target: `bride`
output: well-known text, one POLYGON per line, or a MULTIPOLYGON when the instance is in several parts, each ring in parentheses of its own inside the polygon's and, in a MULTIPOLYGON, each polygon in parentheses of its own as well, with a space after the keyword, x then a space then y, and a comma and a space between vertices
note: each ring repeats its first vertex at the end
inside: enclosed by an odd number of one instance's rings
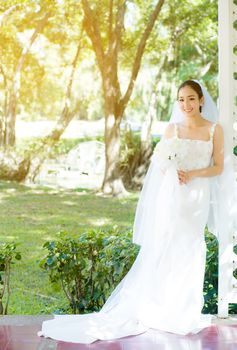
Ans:
MULTIPOLYGON (((225 201, 234 206, 234 195, 227 199, 222 185, 230 173, 233 180, 231 186, 235 186, 232 167, 224 152, 224 142, 223 129, 217 121, 217 109, 206 89, 197 81, 187 80, 178 88, 177 99, 175 103, 170 121, 161 140, 157 145, 153 153, 136 209, 133 234, 133 242, 142 246, 133 265, 127 274, 117 286, 99 312, 80 315, 60 315, 51 320, 43 322, 42 329, 37 335, 64 341, 80 343, 91 343, 97 340, 108 340, 143 333, 151 329, 184 335, 198 332, 211 324, 214 315, 201 313, 204 304, 203 289, 206 255, 206 247, 204 233, 206 223, 213 233, 218 235, 220 230, 219 218, 217 214, 225 201)), ((228 211, 228 220, 237 226, 234 217, 236 213, 228 211)))

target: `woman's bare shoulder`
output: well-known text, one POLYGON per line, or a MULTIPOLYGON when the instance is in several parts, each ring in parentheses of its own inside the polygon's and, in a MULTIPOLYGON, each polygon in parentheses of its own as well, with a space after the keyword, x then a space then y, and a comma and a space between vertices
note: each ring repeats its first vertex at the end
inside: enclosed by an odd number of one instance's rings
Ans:
POLYGON ((164 136, 165 138, 169 138, 173 137, 175 130, 175 124, 173 123, 169 123, 166 128, 164 132, 164 136))
POLYGON ((216 126, 214 127, 218 129, 216 130, 223 130, 222 126, 217 122, 215 123, 213 123, 211 124, 216 126))
POLYGON ((222 126, 218 123, 214 123, 213 122, 213 126, 215 124, 214 133, 214 138, 215 136, 220 137, 220 136, 223 137, 223 130, 222 126))

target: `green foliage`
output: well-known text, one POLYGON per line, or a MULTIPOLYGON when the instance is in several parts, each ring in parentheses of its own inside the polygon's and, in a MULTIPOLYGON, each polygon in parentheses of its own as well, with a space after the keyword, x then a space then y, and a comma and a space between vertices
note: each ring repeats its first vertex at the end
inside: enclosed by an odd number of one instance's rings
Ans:
MULTIPOLYGON (((91 136, 93 137, 87 136, 89 137, 75 138, 61 138, 58 142, 51 145, 50 140, 49 141, 49 149, 47 149, 47 156, 52 158, 57 156, 60 155, 67 154, 70 150, 76 146, 81 142, 83 142, 95 140, 102 142, 104 142, 104 137, 102 136, 91 136)), ((30 156, 38 152, 39 149, 40 151, 45 144, 47 140, 43 138, 39 138, 35 137, 36 138, 26 139, 20 139, 17 144, 16 152, 20 154, 18 155, 24 156, 28 155, 30 156)))
POLYGON ((116 228, 107 231, 99 229, 95 230, 89 230, 80 235, 79 239, 74 239, 70 237, 64 232, 59 233, 58 240, 51 241, 44 244, 44 248, 48 250, 46 257, 40 261, 40 266, 49 272, 49 278, 54 287, 58 288, 61 286, 69 302, 70 307, 73 313, 83 313, 93 311, 98 311, 104 303, 106 299, 131 266, 139 248, 131 243, 131 231, 121 232, 116 228))
MULTIPOLYGON (((10 0, 0 6, 1 26, 0 40, 1 44, 0 85, 0 102, 3 107, 9 91, 14 74, 23 50, 39 22, 46 13, 50 11, 50 18, 43 30, 36 39, 32 49, 28 53, 21 71, 21 81, 17 112, 18 117, 29 120, 50 119, 57 119, 62 112, 65 101, 65 96, 71 70, 72 63, 80 40, 80 33, 83 21, 83 15, 80 2, 68 0, 59 5, 57 1, 26 0, 19 2, 10 0), (8 12, 12 5, 17 5, 12 10, 8 12), (2 78, 4 75, 5 83, 2 78)), ((70 110, 76 117, 97 119, 101 115, 102 109, 100 87, 100 79, 95 71, 95 63, 93 55, 90 51, 87 36, 83 33, 81 40, 81 51, 73 85, 73 89, 70 101, 70 110)), ((4 108, 0 108, 0 118, 4 116, 4 108)))
POLYGON ((142 120, 141 115, 144 115, 144 109, 148 110, 151 93, 155 91, 158 97, 157 112, 157 120, 168 120, 171 113, 171 108, 176 97, 176 92, 177 88, 181 82, 187 79, 199 79, 207 88, 215 100, 218 95, 217 81, 218 65, 216 53, 218 49, 217 41, 218 35, 218 0, 198 0, 190 2, 189 0, 174 0, 165 2, 155 28, 150 37, 139 76, 133 96, 127 110, 127 115, 132 116, 134 120, 142 120))
POLYGON ((133 132, 132 130, 128 129, 121 132, 121 137, 120 158, 120 165, 122 170, 130 166, 134 159, 134 158, 139 156, 141 144, 140 132, 133 132))
POLYGON ((205 313, 217 314, 217 303, 218 281, 218 242, 216 238, 210 233, 207 230, 205 235, 207 248, 206 259, 206 268, 204 286, 204 297, 205 301, 203 311, 205 313))
POLYGON ((0 181, 0 198, 1 202, 0 221, 0 241, 8 243, 15 240, 20 243, 23 259, 12 268, 11 284, 15 289, 10 298, 9 313, 14 314, 34 315, 55 313, 57 309, 66 307, 67 301, 62 290, 53 290, 43 269, 39 269, 39 262, 44 254, 42 247, 45 242, 57 240, 56 232, 66 230, 73 237, 77 238, 82 233, 89 228, 97 229, 99 227, 106 229, 116 224, 123 230, 132 225, 138 193, 133 193, 128 197, 124 198, 106 197, 95 195, 93 190, 75 190, 55 189, 38 186, 27 186, 17 183, 0 181))
MULTIPOLYGON (((139 179, 139 181, 136 173, 139 166, 142 166, 142 172, 140 169, 139 174, 140 178, 143 178, 147 170, 147 167, 149 163, 149 158, 150 154, 143 153, 141 147, 141 135, 140 131, 134 132, 129 129, 125 129, 121 134, 120 160, 120 172, 122 176, 123 182, 128 189, 131 190, 136 189, 141 187, 142 180, 139 179)), ((151 151, 153 150, 157 143, 161 139, 158 137, 153 137, 151 140, 151 151)))
MULTIPOLYGON (((207 230, 205 234, 207 247, 206 264, 206 269, 204 285, 204 295, 205 303, 203 309, 203 313, 217 314, 218 292, 218 242, 215 236, 210 233, 207 230)), ((236 314, 237 308, 236 304, 229 304, 229 314, 236 314)), ((237 278, 237 273, 233 275, 237 278)))
MULTIPOLYGON (((2 23, 0 36, 1 46, 1 68, 0 75, 4 75, 9 87, 23 48, 39 21, 49 9, 51 16, 43 31, 36 40, 34 45, 28 54, 21 73, 21 84, 18 105, 18 115, 27 120, 44 119, 57 119, 63 109, 66 88, 70 73, 70 69, 78 44, 84 16, 81 3, 74 0, 68 0, 60 3, 56 1, 30 0, 18 1, 11 0, 1 2, 1 15, 13 5, 18 6, 7 14, 2 23)), ((157 85, 156 77, 161 67, 162 73, 159 80, 159 105, 157 111, 158 118, 167 119, 169 115, 169 105, 173 97, 171 86, 179 84, 183 79, 192 77, 202 79, 214 96, 217 97, 217 84, 216 80, 217 72, 217 0, 197 0, 191 2, 187 0, 174 0, 165 2, 154 29, 148 41, 141 69, 133 96, 128 106, 127 114, 140 121, 149 104, 149 95, 153 85, 157 85), (152 76, 148 89, 144 92, 147 83, 148 73, 152 76), (167 57, 167 63, 162 67, 163 57, 167 57)), ((98 119, 103 113, 103 98, 101 92, 101 80, 90 41, 84 31, 82 37, 82 47, 73 84, 73 91, 70 102, 70 108, 77 117, 89 119, 98 119)), ((154 7, 154 1, 143 1, 137 0, 127 2, 124 28, 121 33, 121 39, 119 59, 119 75, 123 90, 128 81, 139 41, 151 12, 154 7)), ((108 44, 108 26, 109 10, 108 1, 90 1, 91 7, 95 10, 102 36, 102 42, 104 49, 108 44)), ((3 107, 8 89, 1 76, 0 83, 0 102, 3 107)), ((114 19, 116 16, 116 7, 114 3, 114 19)), ((0 116, 5 113, 0 109, 0 116)))
POLYGON ((235 155, 236 157, 237 155, 237 144, 234 148, 233 152, 235 155))
MULTIPOLYGON (((72 238, 67 234, 62 232, 58 234, 58 239, 44 244, 44 246, 48 251, 47 255, 40 262, 41 267, 49 273, 49 277, 52 284, 56 290, 62 287, 66 296, 69 301, 70 310, 74 313, 85 313, 99 310, 116 286, 130 269, 137 255, 139 247, 131 243, 132 232, 130 230, 121 232, 116 228, 107 230, 95 229, 84 232, 78 239, 72 238)), ((215 237, 206 230, 207 257, 206 262, 206 269, 204 287, 204 295, 205 301, 203 312, 213 314, 217 313, 218 262, 218 243, 215 237)), ((68 309, 64 309, 63 312, 68 312, 68 309)))
POLYGON ((20 260, 21 258, 21 253, 15 249, 17 248, 17 243, 9 243, 7 244, 5 243, 0 245, 0 313, 1 315, 5 315, 7 314, 10 295, 10 268, 13 263, 14 265, 14 260, 20 260), (4 296, 6 300, 4 307, 3 300, 4 296))

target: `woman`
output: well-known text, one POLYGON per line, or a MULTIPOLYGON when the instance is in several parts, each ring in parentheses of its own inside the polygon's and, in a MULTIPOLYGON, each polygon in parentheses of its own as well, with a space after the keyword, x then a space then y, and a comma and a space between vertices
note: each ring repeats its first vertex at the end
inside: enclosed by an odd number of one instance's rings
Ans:
MULTIPOLYGON (((178 88, 178 100, 175 104, 171 119, 162 139, 155 148, 139 199, 135 215, 133 241, 141 246, 138 256, 127 274, 114 290, 100 311, 91 314, 56 316, 54 320, 43 322, 42 331, 37 334, 59 340, 82 343, 91 343, 99 339, 107 340, 142 333, 152 328, 180 334, 196 333, 211 324, 213 315, 205 315, 201 313, 204 303, 203 292, 206 252, 204 233, 205 226, 208 222, 216 235, 219 229, 219 223, 216 214, 220 202, 224 203, 225 192, 221 193, 220 180, 224 165, 224 144, 222 127, 217 122, 217 111, 208 93, 197 81, 188 80, 178 88), (218 181, 209 181, 215 177, 218 181)), ((233 218, 229 217, 229 222, 233 222, 233 218)))

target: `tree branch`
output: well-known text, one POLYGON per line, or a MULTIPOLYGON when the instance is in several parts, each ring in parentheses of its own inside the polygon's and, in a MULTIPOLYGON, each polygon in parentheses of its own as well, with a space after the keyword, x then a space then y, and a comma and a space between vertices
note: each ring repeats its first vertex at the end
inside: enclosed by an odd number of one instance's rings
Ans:
MULTIPOLYGON (((108 55, 111 56, 116 53, 117 53, 121 40, 121 34, 122 30, 124 27, 124 19, 126 7, 126 0, 122 0, 124 1, 120 2, 117 8, 115 27, 114 31, 112 31, 112 22, 111 24, 109 32, 109 42, 108 55)), ((110 19, 111 17, 111 7, 110 9, 110 19)), ((112 0, 111 1, 110 6, 113 1, 114 0, 112 0)))
POLYGON ((17 100, 20 88, 21 71, 27 55, 38 34, 42 30, 51 14, 50 12, 47 12, 43 18, 39 21, 37 26, 27 45, 23 49, 20 57, 17 63, 12 81, 12 85, 10 89, 9 96, 8 107, 6 113, 6 118, 5 139, 5 144, 9 146, 15 145, 15 124, 16 116, 17 100))
POLYGON ((118 9, 116 17, 116 21, 115 36, 115 40, 116 46, 115 50, 118 51, 119 46, 121 42, 121 33, 124 28, 124 21, 126 6, 126 0, 124 0, 118 7, 118 9))
POLYGON ((113 91, 117 93, 117 101, 120 101, 121 96, 121 92, 119 83, 118 78, 118 54, 121 41, 121 33, 124 27, 124 20, 126 5, 126 1, 122 0, 118 6, 116 16, 115 24, 115 28, 110 39, 107 56, 107 68, 109 65, 110 69, 110 73, 111 83, 114 89, 115 90, 113 91))
POLYGON ((110 5, 109 12, 109 16, 108 33, 108 38, 109 46, 108 51, 112 50, 111 49, 112 43, 113 25, 113 0, 110 0, 110 2, 109 7, 110 5))
POLYGON ((3 12, 0 16, 0 26, 4 25, 3 24, 4 19, 12 12, 18 7, 21 5, 19 4, 15 4, 17 5, 14 5, 9 8, 3 12))
POLYGON ((25 60, 26 56, 28 53, 31 47, 38 35, 41 30, 43 29, 49 18, 51 13, 49 12, 47 12, 43 18, 39 22, 28 44, 28 45, 25 46, 22 52, 22 54, 19 60, 17 65, 16 72, 15 71, 16 75, 21 69, 25 60))
POLYGON ((154 26, 156 20, 160 12, 165 0, 159 0, 156 5, 156 6, 149 19, 145 30, 142 36, 138 46, 135 58, 133 65, 132 70, 130 81, 126 92, 123 98, 121 99, 120 104, 120 108, 122 112, 123 112, 131 96, 134 86, 135 81, 137 77, 140 68, 141 62, 141 61, 145 48, 147 41, 152 30, 154 26))
POLYGON ((100 70, 103 76, 104 76, 105 72, 104 71, 104 63, 105 55, 102 43, 101 35, 99 27, 98 22, 87 0, 82 0, 82 2, 84 13, 84 23, 86 31, 91 40, 93 46, 95 51, 100 70))
POLYGON ((71 304, 74 304, 72 295, 71 294, 66 288, 65 284, 64 283, 63 277, 61 276, 60 275, 60 280, 62 288, 67 298, 71 304))
POLYGON ((11 290, 10 292, 10 263, 12 262, 8 261, 7 268, 7 294, 5 307, 4 311, 4 315, 6 315, 8 311, 8 307, 11 290))
POLYGON ((64 107, 60 117, 56 124, 56 125, 49 135, 46 137, 54 139, 55 141, 59 139, 66 128, 74 116, 72 112, 69 116, 70 99, 71 101, 72 85, 73 81, 76 70, 77 63, 82 47, 83 28, 80 34, 77 50, 74 58, 72 64, 71 72, 66 92, 64 107))
POLYGON ((7 111, 8 95, 8 85, 7 76, 1 63, 0 64, 0 71, 3 77, 3 80, 5 92, 4 104, 3 115, 2 126, 1 124, 0 131, 0 144, 1 142, 1 131, 2 133, 1 127, 3 127, 3 123, 5 129, 5 120, 7 111))

